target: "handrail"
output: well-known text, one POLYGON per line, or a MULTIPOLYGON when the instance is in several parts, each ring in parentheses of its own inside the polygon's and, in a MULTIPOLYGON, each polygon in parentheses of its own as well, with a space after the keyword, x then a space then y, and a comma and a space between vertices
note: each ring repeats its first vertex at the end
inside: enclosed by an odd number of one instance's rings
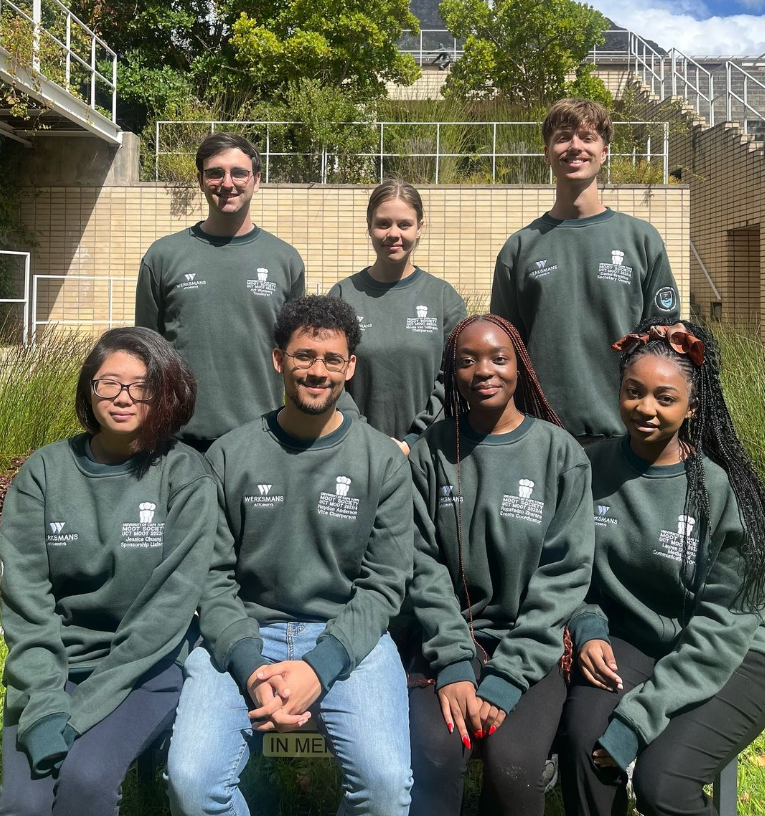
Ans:
POLYGON ((689 101, 689 90, 695 97, 695 109, 698 115, 702 115, 702 101, 706 102, 706 116, 709 126, 713 127, 715 123, 714 105, 713 74, 702 66, 696 61, 679 50, 673 48, 670 54, 670 63, 672 92, 673 96, 682 95, 685 100, 689 101), (701 89, 701 79, 706 78, 706 86, 709 91, 705 94, 701 89), (689 66, 691 70, 691 78, 695 72, 695 83, 688 77, 689 66), (678 57, 682 68, 682 72, 677 69, 678 57), (678 83, 681 87, 682 93, 678 94, 678 83))
POLYGON ((633 60, 635 73, 641 73, 643 84, 650 85, 652 94, 665 98, 665 91, 664 68, 665 55, 661 54, 642 38, 634 32, 629 32, 628 71, 633 60))
POLYGON ((398 41, 398 49, 400 53, 407 53, 413 55, 420 66, 426 63, 434 65, 445 71, 450 63, 455 61, 465 53, 461 46, 465 42, 455 37, 446 29, 420 29, 418 35, 414 35, 412 29, 404 29, 398 41), (420 45, 415 49, 402 47, 416 36, 420 45), (432 37, 429 46, 425 47, 425 35, 439 35, 437 39, 432 37), (443 41, 451 41, 451 45, 446 45, 443 41))
POLYGON ((700 267, 717 301, 723 301, 719 291, 715 285, 705 265, 701 259, 692 240, 689 241, 691 251, 693 255, 700 267))
POLYGON ((726 61, 726 116, 728 121, 732 121, 732 103, 734 99, 741 103, 745 109, 744 112, 742 125, 744 135, 748 134, 748 120, 746 114, 746 110, 752 113, 765 123, 765 114, 750 105, 748 101, 748 83, 751 82, 765 91, 765 84, 736 64, 730 61, 726 61), (734 92, 732 88, 732 77, 734 69, 744 76, 743 92, 743 98, 734 92))
MULTIPOLYGON (((16 15, 32 25, 32 69, 41 74, 44 67, 41 63, 41 36, 45 37, 64 51, 64 89, 69 93, 75 95, 72 83, 72 58, 90 74, 88 107, 96 111, 96 91, 97 79, 103 82, 111 92, 111 121, 116 123, 117 61, 117 54, 90 28, 59 0, 45 0, 46 4, 56 11, 65 15, 65 42, 42 25, 42 0, 33 0, 31 16, 23 9, 10 0, 0 0, 0 15, 4 6, 11 8, 16 15), (83 58, 72 49, 72 23, 84 33, 89 42, 89 61, 83 58), (110 78, 106 76, 97 69, 98 48, 103 50, 111 61, 112 69, 110 78)), ((46 78, 52 81, 51 77, 46 78)))

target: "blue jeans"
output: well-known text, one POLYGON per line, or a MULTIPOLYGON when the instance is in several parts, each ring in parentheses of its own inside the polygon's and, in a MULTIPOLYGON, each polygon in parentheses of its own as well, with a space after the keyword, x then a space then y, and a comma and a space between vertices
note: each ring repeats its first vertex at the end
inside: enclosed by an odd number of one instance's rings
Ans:
MULTIPOLYGON (((407 816, 412 782, 408 720, 408 702, 405 678, 398 651, 387 633, 347 679, 339 681, 311 709, 339 764, 344 789, 337 816, 407 816)), ((251 753, 261 751, 262 735, 253 731, 248 716, 248 706, 232 677, 217 666, 204 646, 193 650, 185 665, 186 678, 179 703, 168 760, 168 785, 172 816, 249 816, 250 811, 238 785, 251 753)), ((262 626, 263 655, 272 662, 297 659, 312 648, 325 627, 323 623, 286 623, 262 626)))

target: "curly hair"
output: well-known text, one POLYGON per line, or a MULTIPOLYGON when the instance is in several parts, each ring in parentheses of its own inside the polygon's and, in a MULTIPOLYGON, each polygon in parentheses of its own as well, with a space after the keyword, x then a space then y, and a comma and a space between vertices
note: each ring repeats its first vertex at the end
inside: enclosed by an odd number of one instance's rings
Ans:
MULTIPOLYGON (((720 377, 720 350, 712 332, 704 326, 668 317, 654 317, 643 320, 635 330, 637 334, 646 332, 653 326, 681 323, 704 344, 704 362, 696 367, 688 357, 675 351, 663 340, 655 339, 622 353, 619 378, 623 379, 626 369, 639 358, 649 354, 673 360, 689 383, 690 406, 694 412, 691 418, 684 421, 679 431, 679 439, 690 453, 686 461, 688 488, 686 499, 686 511, 697 515, 704 527, 708 528, 710 512, 703 460, 705 455, 725 471, 735 495, 744 525, 746 540, 741 551, 745 566, 740 596, 746 606, 758 610, 765 600, 765 487, 736 433, 723 393, 720 377)), ((682 561, 692 571, 685 541, 682 561)))
POLYGON ((288 301, 279 312, 274 328, 274 339, 279 348, 284 349, 297 329, 330 330, 341 332, 346 337, 349 353, 353 354, 361 339, 358 316, 353 308, 346 302, 338 298, 320 295, 310 295, 288 301))
POLYGON ((75 406, 77 416, 84 429, 91 434, 99 433, 100 427, 92 408, 92 380, 110 354, 121 351, 140 359, 147 368, 146 384, 154 395, 148 406, 148 410, 137 437, 131 442, 131 450, 135 453, 154 454, 162 444, 170 440, 192 417, 196 399, 196 381, 190 369, 170 343, 153 330, 137 327, 111 329, 102 335, 84 362, 79 375, 76 391, 75 406))

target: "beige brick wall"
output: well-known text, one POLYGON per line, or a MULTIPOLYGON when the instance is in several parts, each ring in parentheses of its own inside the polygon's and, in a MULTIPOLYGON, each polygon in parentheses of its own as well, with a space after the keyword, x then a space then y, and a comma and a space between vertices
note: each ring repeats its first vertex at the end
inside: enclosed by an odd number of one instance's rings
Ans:
MULTIPOLYGON (((203 219, 204 202, 198 190, 149 184, 130 187, 38 189, 23 197, 22 217, 27 225, 36 232, 39 242, 32 259, 32 274, 66 275, 68 280, 39 280, 37 320, 100 321, 95 328, 103 330, 111 302, 113 320, 132 322, 134 282, 143 253, 155 239, 203 219), (110 288, 108 281, 97 281, 97 277, 117 278, 110 288), (87 276, 84 282, 72 276, 87 276)), ((547 186, 496 186, 443 186, 421 187, 427 225, 414 259, 423 268, 450 281, 465 296, 476 297, 487 306, 495 257, 508 235, 547 210, 553 202, 554 188, 547 186)), ((365 212, 370 188, 358 186, 291 186, 269 185, 253 198, 253 218, 257 223, 297 247, 306 262, 308 291, 326 291, 334 282, 368 265, 373 259, 366 233, 365 212)), ((689 220, 688 189, 683 185, 605 187, 602 192, 605 204, 653 223, 664 238, 684 303, 687 299, 689 278, 688 226, 689 220)))
MULTIPOLYGON (((669 118, 672 123, 670 134, 670 170, 678 170, 690 190, 690 238, 721 296, 722 316, 734 322, 764 329, 765 279, 763 275, 765 256, 765 202, 762 195, 765 184, 765 161, 761 145, 744 136, 737 125, 722 123, 712 128, 698 122, 692 113, 683 109, 679 101, 659 104, 643 94, 642 109, 646 118, 669 118)), ((690 281, 691 297, 696 309, 705 316, 709 315, 716 298, 699 264, 692 258, 690 281)))

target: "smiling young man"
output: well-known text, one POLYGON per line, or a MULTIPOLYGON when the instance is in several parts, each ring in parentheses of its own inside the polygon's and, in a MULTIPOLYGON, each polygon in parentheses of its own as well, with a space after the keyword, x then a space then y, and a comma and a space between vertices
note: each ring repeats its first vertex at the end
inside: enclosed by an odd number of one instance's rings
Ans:
POLYGON ((615 403, 618 392, 618 365, 610 351, 610 344, 647 316, 679 317, 678 293, 661 236, 651 224, 606 208, 599 199, 597 176, 608 155, 614 125, 604 107, 588 100, 564 99, 552 106, 542 126, 546 159, 556 179, 556 199, 552 209, 509 238, 496 259, 490 311, 511 321, 520 331, 547 397, 567 429, 585 444, 589 439, 622 435, 623 429, 615 403))
POLYGON ((222 437, 206 454, 217 482, 220 511, 215 556, 199 612, 204 643, 190 655, 167 766, 173 816, 221 813, 250 814, 238 782, 251 753, 260 749, 259 731, 293 729, 315 714, 340 765, 344 792, 341 813, 406 816, 411 784, 407 691, 401 660, 387 630, 389 619, 398 612, 413 565, 412 487, 408 462, 392 439, 337 410, 336 405, 355 368, 355 348, 362 335, 355 311, 336 297, 311 296, 288 302, 278 315, 272 361, 284 384, 285 405, 222 437), (255 733, 247 709, 254 709, 255 733))
POLYGON ((190 366, 198 382, 197 408, 191 421, 181 430, 181 439, 203 451, 220 436, 282 403, 282 380, 270 365, 271 329, 277 313, 286 302, 304 294, 304 264, 295 248, 255 225, 250 216, 251 201, 260 184, 260 156, 256 148, 243 136, 222 132, 206 137, 195 154, 199 186, 208 203, 208 215, 204 221, 153 243, 142 260, 137 289, 135 323, 155 330, 169 340, 190 366))

